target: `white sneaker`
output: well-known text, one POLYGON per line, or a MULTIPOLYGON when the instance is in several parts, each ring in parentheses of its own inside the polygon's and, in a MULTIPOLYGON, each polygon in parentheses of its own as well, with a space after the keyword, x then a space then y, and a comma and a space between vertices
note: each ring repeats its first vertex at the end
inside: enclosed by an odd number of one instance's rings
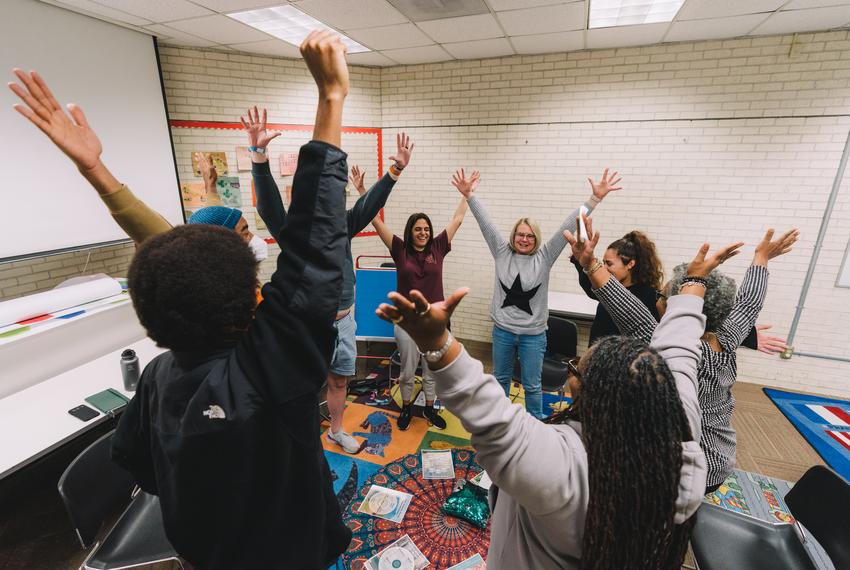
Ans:
POLYGON ((327 431, 327 435, 328 439, 341 446, 346 453, 353 454, 359 453, 364 445, 365 441, 362 444, 343 430, 337 433, 333 433, 330 427, 327 431))

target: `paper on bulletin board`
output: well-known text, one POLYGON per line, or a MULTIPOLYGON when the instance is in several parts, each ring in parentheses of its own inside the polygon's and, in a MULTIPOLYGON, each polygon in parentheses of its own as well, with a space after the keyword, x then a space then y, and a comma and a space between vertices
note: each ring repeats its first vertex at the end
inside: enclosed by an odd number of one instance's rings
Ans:
POLYGON ((279 157, 280 172, 282 176, 290 176, 294 174, 296 170, 298 157, 298 153, 294 152, 283 152, 279 157))
POLYGON ((252 167, 252 164, 250 152, 247 147, 237 146, 236 148, 237 170, 240 171, 250 171, 252 167))
POLYGON ((205 152, 200 153, 198 152, 192 152, 192 166, 195 176, 200 177, 202 176, 198 162, 199 158, 198 154, 202 154, 205 157, 212 157, 214 167, 218 176, 223 176, 228 174, 228 164, 226 154, 223 152, 205 152))
POLYGON ((255 228, 258 230, 268 230, 268 229, 265 223, 259 213, 255 213, 254 220, 255 218, 255 228))
POLYGON ((183 201, 183 205, 184 209, 191 208, 201 208, 216 205, 222 205, 221 199, 217 193, 208 194, 206 191, 204 184, 200 182, 192 182, 188 183, 181 183, 181 194, 183 201))
POLYGON ((216 190, 222 205, 235 208, 242 208, 242 203, 239 177, 219 177, 216 181, 216 190))

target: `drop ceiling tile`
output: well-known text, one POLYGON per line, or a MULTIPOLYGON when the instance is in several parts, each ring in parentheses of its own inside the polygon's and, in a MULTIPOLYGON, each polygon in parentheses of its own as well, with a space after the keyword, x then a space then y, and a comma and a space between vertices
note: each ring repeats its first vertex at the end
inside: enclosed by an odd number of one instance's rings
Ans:
POLYGON ((353 65, 376 66, 386 67, 387 66, 397 65, 397 63, 378 52, 361 52, 363 53, 349 54, 347 57, 349 64, 353 65))
POLYGON ((447 43, 465 41, 470 41, 503 37, 504 34, 492 14, 475 15, 419 22, 417 26, 438 43, 447 43))
POLYGON ((792 10, 813 8, 846 5, 850 4, 850 0, 792 0, 789 4, 783 5, 782 10, 792 10))
POLYGON ((221 44, 233 44, 267 40, 271 37, 262 32, 223 15, 214 15, 205 17, 183 20, 169 23, 169 26, 199 37, 221 44))
POLYGON ((214 46, 216 43, 186 33, 162 24, 157 24, 143 27, 154 34, 165 43, 173 45, 179 45, 195 47, 207 47, 214 46))
POLYGON ((802 10, 782 11, 771 16, 762 24, 752 31, 752 35, 763 35, 825 30, 841 27, 845 26, 850 20, 850 6, 836 6, 831 7, 802 10))
POLYGON ((351 29, 367 28, 397 24, 407 23, 409 19, 384 0, 303 0, 298 2, 293 2, 292 5, 330 26, 343 31, 351 29))
POLYGON ((510 55, 514 55, 515 52, 506 38, 497 38, 495 39, 490 39, 443 44, 442 47, 453 56, 459 59, 483 59, 510 55))
POLYGON ((287 0, 190 0, 194 3, 218 12, 225 13, 248 10, 258 8, 283 5, 287 4, 287 0))
POLYGON ((577 0, 486 0, 487 2, 494 11, 502 11, 545 6, 569 3, 577 0))
POLYGON ((383 50, 425 46, 435 43, 412 23, 395 25, 351 30, 346 30, 346 35, 358 42, 374 50, 383 50))
POLYGON ((55 2, 55 5, 66 7, 72 11, 94 16, 101 16, 116 21, 127 23, 132 25, 141 26, 153 23, 152 21, 117 10, 102 5, 89 0, 63 0, 60 2, 55 2))
POLYGON ((687 0, 676 16, 677 21, 694 19, 715 18, 769 12, 775 11, 783 5, 788 0, 687 0))
POLYGON ((387 0, 409 19, 416 22, 438 19, 488 13, 489 9, 483 0, 387 0))
POLYGON ((508 36, 516 36, 585 29, 585 2, 574 2, 569 4, 508 11, 497 13, 497 17, 508 36))
POLYGON ((203 16, 212 15, 214 12, 185 0, 100 0, 103 4, 107 4, 109 7, 136 15, 158 23, 203 16))
POLYGON ((298 47, 278 39, 271 39, 257 42, 251 42, 235 44, 230 44, 229 47, 235 50, 249 53, 299 59, 302 57, 298 47))
POLYGON ((532 54, 564 52, 582 50, 585 46, 585 31, 581 31, 562 32, 511 37, 510 40, 518 54, 532 54))
POLYGON ((586 31, 586 44, 588 49, 594 49, 659 44, 670 24, 664 21, 660 23, 592 29, 586 31))
POLYGON ((746 35, 769 17, 769 14, 753 14, 749 15, 731 17, 681 21, 674 21, 663 41, 670 42, 732 38, 746 35))
POLYGON ((430 45, 432 46, 417 47, 401 49, 387 50, 381 52, 386 56, 399 63, 409 65, 445 61, 455 59, 438 45, 430 45))

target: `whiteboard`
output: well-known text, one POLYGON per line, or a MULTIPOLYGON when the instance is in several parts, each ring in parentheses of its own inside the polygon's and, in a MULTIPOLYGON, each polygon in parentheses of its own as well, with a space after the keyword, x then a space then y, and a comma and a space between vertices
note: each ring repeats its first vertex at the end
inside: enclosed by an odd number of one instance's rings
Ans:
MULTIPOLYGON (((116 177, 173 224, 183 223, 182 206, 153 37, 33 0, 3 0, 0 22, 0 66, 6 83, 16 79, 10 69, 38 70, 62 105, 73 102, 81 106, 103 145, 102 160, 116 177)), ((20 100, 5 85, 0 91, 0 163, 3 180, 0 189, 4 217, 0 230, 0 261, 127 239, 91 186, 79 174, 72 162, 40 131, 11 107, 20 100)))

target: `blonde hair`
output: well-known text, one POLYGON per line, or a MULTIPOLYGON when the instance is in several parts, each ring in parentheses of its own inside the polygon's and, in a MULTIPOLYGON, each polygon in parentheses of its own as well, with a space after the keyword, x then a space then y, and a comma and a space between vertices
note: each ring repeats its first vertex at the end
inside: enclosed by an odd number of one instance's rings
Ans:
POLYGON ((541 246, 541 232, 538 223, 532 218, 524 217, 516 221, 510 234, 509 246, 515 253, 516 251, 514 246, 515 238, 519 225, 524 224, 530 227, 535 237, 535 241, 533 249, 528 255, 532 255, 536 253, 541 246))

